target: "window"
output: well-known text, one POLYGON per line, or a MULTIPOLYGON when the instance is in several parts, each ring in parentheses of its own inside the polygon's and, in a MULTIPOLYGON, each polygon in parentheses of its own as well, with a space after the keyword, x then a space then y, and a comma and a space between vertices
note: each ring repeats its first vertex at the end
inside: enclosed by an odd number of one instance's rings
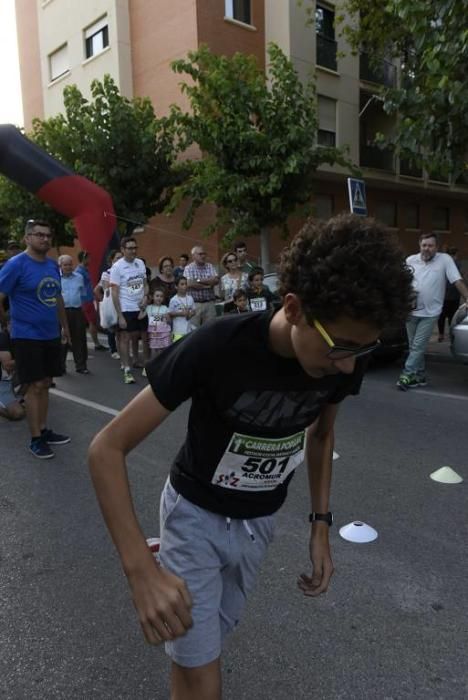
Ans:
POLYGON ((251 24, 251 0, 225 0, 225 13, 226 17, 233 19, 246 24, 251 24))
POLYGON ((407 229, 419 229, 420 227, 419 218, 420 214, 419 209, 419 205, 415 203, 410 203, 406 205, 405 212, 405 223, 407 229))
POLYGON ((449 220, 450 216, 449 207, 437 206, 433 208, 432 217, 432 223, 434 231, 449 231, 449 220))
POLYGON ((397 206, 395 202, 378 202, 376 208, 376 218, 378 219, 387 226, 393 228, 397 228, 397 206))
POLYGON ((327 220, 333 216, 334 208, 334 202, 333 195, 324 194, 320 194, 315 196, 315 214, 316 218, 323 220, 327 220))
POLYGON ((319 145, 326 146, 336 146, 336 101, 330 98, 318 95, 318 119, 319 123, 318 136, 317 140, 319 145))
POLYGON ((67 44, 65 44, 49 55, 49 67, 50 81, 53 81, 68 72, 69 68, 68 59, 68 51, 67 44))
POLYGON ((337 44, 335 40, 334 21, 334 11, 322 6, 317 5, 315 15, 315 22, 317 49, 316 60, 317 64, 330 69, 336 71, 337 67, 337 44))
POLYGON ((109 37, 107 16, 105 16, 86 29, 84 33, 85 41, 85 55, 86 59, 90 58, 103 51, 109 44, 109 37))

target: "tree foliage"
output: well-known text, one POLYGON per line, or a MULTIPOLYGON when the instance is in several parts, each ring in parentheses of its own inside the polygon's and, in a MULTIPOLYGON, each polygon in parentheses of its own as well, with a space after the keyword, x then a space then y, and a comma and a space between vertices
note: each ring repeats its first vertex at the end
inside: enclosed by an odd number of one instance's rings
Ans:
MULTIPOLYGON (((396 58, 400 65, 400 81, 397 87, 383 90, 384 108, 387 113, 396 116, 396 129, 393 135, 385 139, 381 136, 379 141, 397 147, 401 157, 413 160, 429 170, 445 174, 452 173, 455 178, 467 168, 468 152, 468 93, 466 86, 468 71, 468 0, 439 0, 435 3, 424 0, 386 0, 380 3, 373 0, 342 0, 337 15, 337 22, 354 52, 365 50, 376 67, 383 58, 396 58)), ((312 18, 312 5, 309 9, 312 18)))
MULTIPOLYGON (((85 176, 104 188, 112 195, 117 216, 134 221, 144 221, 164 208, 168 189, 174 181, 172 167, 175 156, 170 120, 156 118, 151 101, 147 98, 127 99, 121 95, 112 78, 107 74, 102 81, 95 80, 91 85, 92 99, 87 100, 75 85, 67 86, 64 91, 64 113, 45 120, 35 119, 30 138, 50 154, 69 167, 77 174, 85 176)), ((11 183, 1 182, 0 187, 0 204, 11 196, 10 221, 27 218, 39 211, 49 219, 53 218, 59 242, 69 243, 63 217, 51 214, 50 209, 11 183)))
POLYGON ((198 143, 203 157, 183 163, 189 175, 174 191, 169 211, 174 211, 184 199, 190 201, 183 225, 189 227, 199 206, 204 203, 216 204, 215 221, 205 230, 208 234, 221 227, 227 229, 226 241, 238 235, 246 236, 258 233, 266 228, 279 227, 287 234, 287 218, 309 200, 313 187, 313 176, 318 166, 324 163, 347 162, 344 154, 336 148, 317 146, 317 123, 315 94, 313 84, 303 85, 290 62, 276 45, 271 44, 268 49, 269 61, 268 78, 258 66, 254 57, 239 53, 230 58, 214 55, 205 45, 172 64, 173 70, 188 77, 181 87, 190 100, 191 113, 173 107, 172 117, 176 126, 182 149, 198 143))

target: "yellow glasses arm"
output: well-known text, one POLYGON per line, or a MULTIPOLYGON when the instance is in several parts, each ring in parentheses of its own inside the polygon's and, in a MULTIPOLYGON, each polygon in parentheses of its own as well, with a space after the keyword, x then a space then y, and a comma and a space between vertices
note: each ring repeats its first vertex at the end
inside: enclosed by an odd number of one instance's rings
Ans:
POLYGON ((334 342, 320 322, 318 320, 314 319, 313 323, 316 328, 319 332, 320 334, 329 346, 331 348, 335 347, 335 343, 334 342))

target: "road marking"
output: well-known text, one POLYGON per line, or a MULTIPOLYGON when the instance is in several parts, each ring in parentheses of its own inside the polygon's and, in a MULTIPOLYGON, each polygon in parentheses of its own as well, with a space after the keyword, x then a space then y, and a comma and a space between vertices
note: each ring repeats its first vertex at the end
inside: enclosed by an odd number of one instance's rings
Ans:
POLYGON ((449 393, 440 392, 421 389, 417 389, 415 390, 411 389, 410 392, 412 394, 417 392, 417 395, 421 394, 428 395, 436 396, 436 397, 452 399, 466 401, 468 400, 468 396, 465 396, 449 393))
POLYGON ((78 396, 56 389, 50 389, 50 393, 59 397, 76 403, 102 412, 116 417, 120 412, 117 410, 89 400, 84 399, 78 396))

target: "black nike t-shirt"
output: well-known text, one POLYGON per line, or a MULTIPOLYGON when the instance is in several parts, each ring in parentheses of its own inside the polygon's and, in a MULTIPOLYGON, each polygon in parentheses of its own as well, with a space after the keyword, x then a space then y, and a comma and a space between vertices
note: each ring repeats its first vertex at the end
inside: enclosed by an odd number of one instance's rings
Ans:
POLYGON ((269 345, 269 328, 273 313, 256 312, 222 317, 207 324, 166 349, 147 366, 148 379, 156 397, 167 410, 174 410, 187 399, 192 399, 186 439, 172 465, 170 479, 174 488, 190 501, 208 510, 233 518, 254 518, 274 513, 282 504, 295 468, 303 461, 306 429, 314 422, 325 405, 342 401, 347 395, 359 393, 364 371, 364 363, 359 359, 351 375, 339 374, 316 379, 306 374, 296 359, 283 358, 272 351, 269 345))

